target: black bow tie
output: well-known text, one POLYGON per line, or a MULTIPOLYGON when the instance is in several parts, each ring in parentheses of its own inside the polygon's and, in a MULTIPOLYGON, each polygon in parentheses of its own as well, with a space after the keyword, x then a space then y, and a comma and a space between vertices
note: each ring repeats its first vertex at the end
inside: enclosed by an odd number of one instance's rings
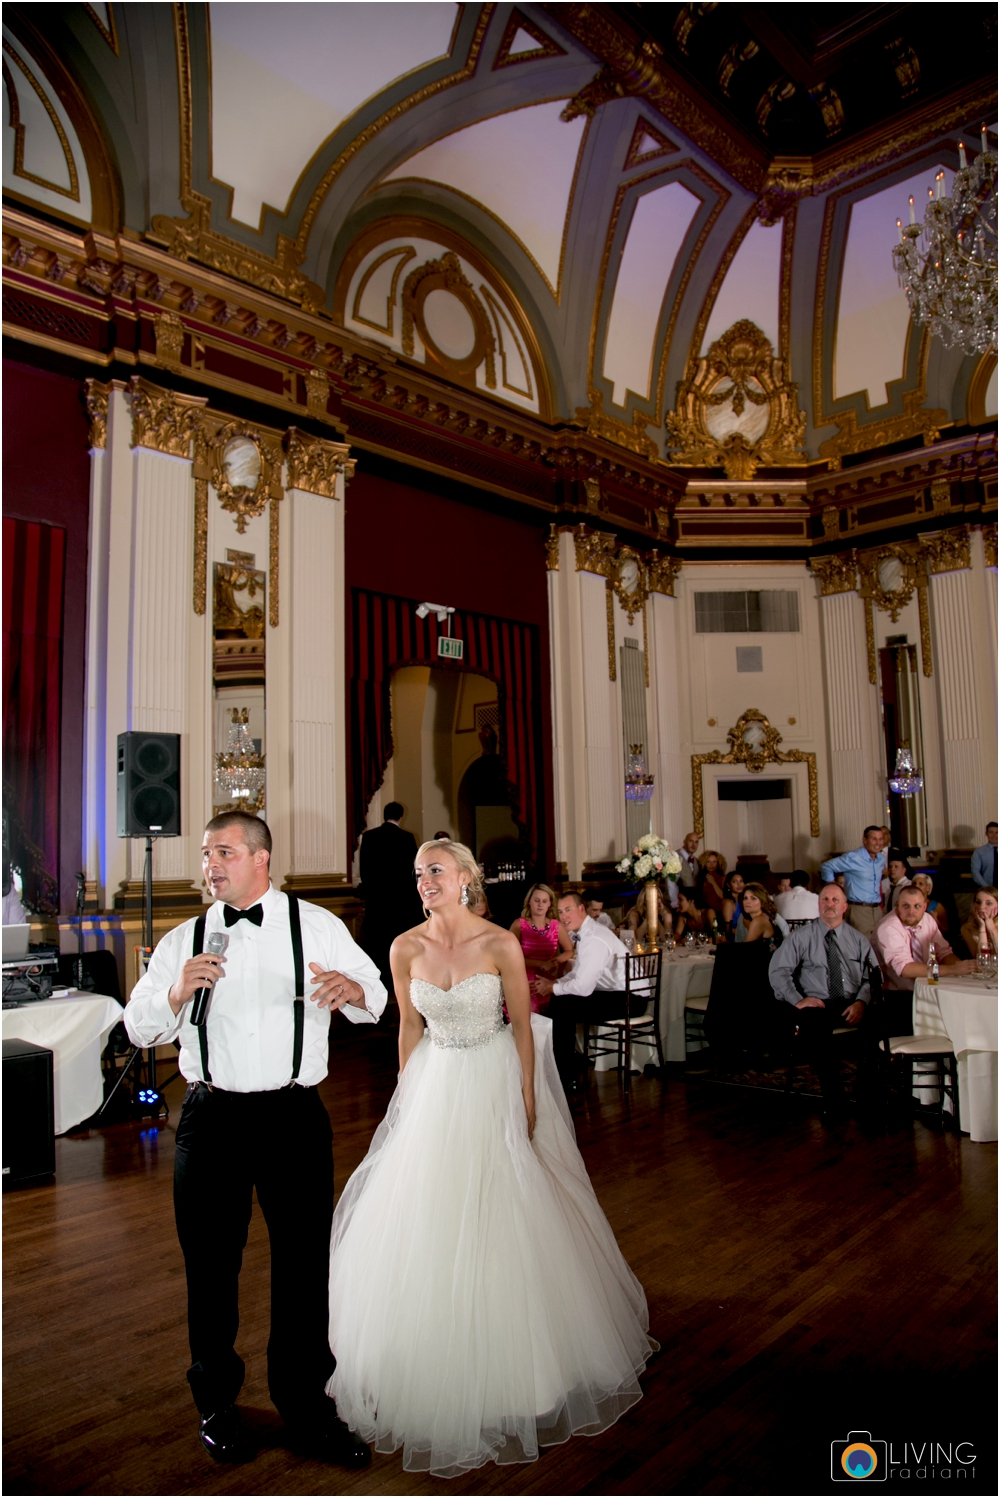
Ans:
POLYGON ((251 907, 243 910, 225 905, 223 912, 226 928, 231 927, 242 919, 246 919, 258 927, 262 926, 263 916, 262 904, 258 903, 251 907))

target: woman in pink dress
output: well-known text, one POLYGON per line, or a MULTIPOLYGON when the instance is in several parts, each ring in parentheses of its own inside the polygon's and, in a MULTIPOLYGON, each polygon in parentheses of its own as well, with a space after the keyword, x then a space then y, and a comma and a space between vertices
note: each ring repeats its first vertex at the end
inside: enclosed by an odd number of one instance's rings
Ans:
POLYGON ((555 893, 545 884, 534 884, 528 890, 520 918, 514 921, 510 929, 520 942, 528 975, 531 1007, 534 1013, 544 1013, 548 1006, 548 999, 537 992, 536 984, 539 977, 557 977, 560 966, 573 961, 573 947, 567 931, 555 917, 555 893))

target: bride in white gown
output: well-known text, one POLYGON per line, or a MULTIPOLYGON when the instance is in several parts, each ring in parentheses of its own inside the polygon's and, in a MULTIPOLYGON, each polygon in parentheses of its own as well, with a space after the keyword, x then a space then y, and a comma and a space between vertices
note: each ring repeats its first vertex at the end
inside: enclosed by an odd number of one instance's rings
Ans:
POLYGON ((502 1463, 535 1460, 540 1447, 603 1431, 642 1397, 637 1377, 657 1344, 648 1337, 648 1312, 642 1287, 624 1260, 586 1174, 552 1056, 550 1021, 531 1014, 524 960, 516 937, 469 913, 480 892, 478 870, 469 850, 460 843, 434 842, 422 845, 416 860, 417 886, 429 919, 395 941, 390 959, 400 1011, 400 1080, 371 1148, 341 1195, 334 1218, 330 1286, 331 1345, 338 1365, 328 1387, 343 1421, 380 1452, 403 1450, 403 1468, 450 1478, 492 1460, 502 1463))

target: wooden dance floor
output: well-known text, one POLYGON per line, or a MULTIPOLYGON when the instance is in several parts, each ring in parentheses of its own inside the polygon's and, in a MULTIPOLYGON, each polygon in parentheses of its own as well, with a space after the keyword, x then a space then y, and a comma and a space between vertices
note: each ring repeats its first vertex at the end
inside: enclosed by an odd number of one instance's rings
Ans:
MULTIPOLYGON (((352 1474, 291 1455, 266 1394, 265 1363, 269 1292, 266 1232, 256 1210, 242 1275, 240 1349, 249 1369, 240 1402, 259 1449, 249 1465, 218 1468, 200 1448, 188 1387, 184 1271, 173 1228, 171 1178, 181 1083, 170 1088, 171 1117, 157 1129, 127 1123, 58 1140, 56 1184, 11 1192, 4 1199, 5 1494, 806 1494, 830 1491, 830 1443, 858 1430, 893 1443, 897 1462, 905 1442, 972 1443, 977 1456, 973 1491, 997 1491, 993 1440, 996 1147, 940 1134, 920 1120, 887 1134, 866 1133, 855 1121, 830 1134, 808 1104, 716 1085, 636 1079, 628 1107, 613 1073, 606 1073, 574 1107, 581 1150, 623 1251, 647 1290, 653 1333, 663 1346, 644 1378, 645 1398, 607 1433, 550 1449, 532 1466, 487 1467, 451 1483, 403 1472, 399 1457, 376 1457, 368 1472, 352 1474)), ((334 1124, 338 1190, 363 1154, 395 1083, 395 1037, 389 1029, 355 1030, 341 1022, 334 1031, 331 1076, 323 1090, 334 1124)), ((932 1472, 918 1487, 940 1487, 932 1472)))

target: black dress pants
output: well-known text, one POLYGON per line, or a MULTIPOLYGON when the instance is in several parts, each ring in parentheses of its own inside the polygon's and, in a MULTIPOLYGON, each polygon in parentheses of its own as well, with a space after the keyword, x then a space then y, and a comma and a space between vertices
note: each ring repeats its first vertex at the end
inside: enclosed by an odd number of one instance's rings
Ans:
MULTIPOLYGON (((839 1054, 833 1032, 847 1024, 842 1014, 851 1001, 845 1000, 837 1003, 826 1002, 822 1008, 810 1007, 795 1010, 794 1015, 807 1056, 819 1079, 824 1100, 828 1106, 843 1101, 844 1093, 839 1054)), ((858 1026, 858 1060, 854 1094, 861 1099, 870 1094, 874 1086, 878 1055, 878 1025, 870 1005, 866 1005, 864 1014, 858 1026)))
POLYGON ((174 1187, 175 1217, 186 1269, 191 1366, 187 1375, 198 1409, 204 1417, 233 1404, 244 1381, 245 1364, 234 1349, 239 1323, 238 1281, 251 1217, 254 1188, 268 1229, 271 1249, 271 1313, 267 1360, 269 1392, 276 1407, 287 1421, 309 1420, 325 1408, 325 1385, 336 1365, 329 1344, 329 1262, 334 1193, 331 1124, 315 1087, 293 1087, 242 1095, 199 1084, 189 1089, 177 1127, 174 1187))
MULTIPOLYGON (((611 1019, 625 1018, 627 996, 624 991, 599 990, 590 995, 551 995, 547 1012, 553 1023, 553 1043, 554 1055, 561 1080, 565 1088, 575 1079, 575 1060, 576 1028, 578 1023, 596 1025, 611 1019)), ((637 1018, 644 1014, 648 1005, 648 994, 632 999, 631 1018, 637 1018)))

